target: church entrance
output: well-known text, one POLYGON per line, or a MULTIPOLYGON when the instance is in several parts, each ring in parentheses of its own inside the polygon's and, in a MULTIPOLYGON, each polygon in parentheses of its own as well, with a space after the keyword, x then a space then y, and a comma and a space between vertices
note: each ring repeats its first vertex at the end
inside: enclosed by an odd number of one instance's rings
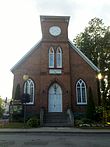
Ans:
POLYGON ((60 86, 56 83, 55 83, 49 88, 48 103, 48 112, 62 112, 62 90, 60 86))

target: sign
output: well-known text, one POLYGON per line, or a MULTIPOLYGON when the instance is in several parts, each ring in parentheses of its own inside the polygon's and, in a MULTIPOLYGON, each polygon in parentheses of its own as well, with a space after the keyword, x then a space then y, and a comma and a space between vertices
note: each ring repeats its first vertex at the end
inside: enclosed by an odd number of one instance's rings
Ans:
POLYGON ((62 70, 60 69, 50 69, 49 72, 49 74, 62 74, 62 70))

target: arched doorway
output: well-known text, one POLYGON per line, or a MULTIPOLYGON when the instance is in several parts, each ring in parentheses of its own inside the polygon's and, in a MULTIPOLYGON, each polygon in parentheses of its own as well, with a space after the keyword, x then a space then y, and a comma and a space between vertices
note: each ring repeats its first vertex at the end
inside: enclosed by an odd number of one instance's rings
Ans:
POLYGON ((60 86, 56 83, 55 83, 49 88, 48 101, 48 112, 62 112, 62 90, 60 86))

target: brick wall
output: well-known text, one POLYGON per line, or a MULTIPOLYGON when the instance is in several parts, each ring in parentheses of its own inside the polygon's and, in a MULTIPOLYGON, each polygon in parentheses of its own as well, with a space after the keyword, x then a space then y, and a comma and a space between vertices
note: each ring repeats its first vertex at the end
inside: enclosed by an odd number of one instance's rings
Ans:
POLYGON ((35 104, 30 106, 28 106, 28 110, 31 111, 39 112, 39 111, 41 107, 45 107, 46 111, 48 111, 48 94, 49 88, 52 84, 56 82, 57 83, 61 86, 62 90, 62 103, 63 111, 66 111, 68 107, 72 106, 72 110, 75 112, 80 112, 85 110, 85 106, 78 106, 76 103, 76 86, 75 88, 76 83, 80 78, 84 80, 87 86, 87 90, 90 86, 91 87, 94 95, 94 99, 97 105, 97 88, 96 73, 75 51, 75 50, 70 47, 68 43, 68 25, 69 17, 58 17, 58 20, 55 16, 54 19, 51 17, 42 17, 41 22, 42 36, 42 40, 38 46, 34 47, 34 49, 24 58, 20 62, 12 71, 14 73, 13 94, 13 98, 14 98, 16 87, 18 83, 20 84, 21 88, 21 95, 23 92, 23 87, 24 83, 23 79, 23 75, 28 74, 30 78, 34 81, 35 85, 35 104), (48 56, 49 48, 51 47, 58 48, 56 47, 60 46, 62 50, 63 59, 63 63, 62 74, 60 75, 49 75, 48 56), (53 36, 49 34, 49 28, 54 25, 59 26, 61 29, 61 35, 57 37, 53 37, 53 36))
MULTIPOLYGON (((80 111, 84 111, 85 107, 86 106, 78 106, 76 103, 76 86, 75 88, 76 83, 80 78, 84 80, 86 84, 88 90, 88 87, 91 87, 94 94, 95 101, 97 104, 97 91, 96 74, 94 70, 71 48, 70 49, 68 44, 63 42, 63 43, 58 44, 54 43, 46 42, 41 42, 41 46, 37 49, 27 58, 24 61, 14 72, 14 82, 13 95, 14 97, 15 90, 18 83, 20 83, 21 87, 22 90, 23 88, 23 83, 24 85, 23 76, 24 74, 28 74, 30 78, 32 78, 35 83, 35 104, 29 108, 33 110, 34 111, 39 111, 41 107, 45 107, 45 108, 48 112, 48 92, 49 88, 52 83, 56 82, 61 86, 63 94, 63 100, 62 98, 63 106, 63 111, 66 111, 67 107, 71 104, 74 112, 80 111), (60 75, 51 75, 49 74, 48 61, 48 50, 50 46, 58 46, 59 44, 61 48, 62 48, 63 54, 63 63, 62 74, 60 75)), ((23 92, 23 90, 20 91, 23 92)))

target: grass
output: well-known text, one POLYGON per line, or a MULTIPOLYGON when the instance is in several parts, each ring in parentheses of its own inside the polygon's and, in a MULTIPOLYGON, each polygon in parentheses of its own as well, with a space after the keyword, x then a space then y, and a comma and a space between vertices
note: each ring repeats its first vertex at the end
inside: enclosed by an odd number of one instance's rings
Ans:
POLYGON ((14 122, 10 122, 5 124, 0 124, 0 128, 20 128, 23 129, 21 128, 26 128, 28 127, 23 124, 25 123, 14 122))

